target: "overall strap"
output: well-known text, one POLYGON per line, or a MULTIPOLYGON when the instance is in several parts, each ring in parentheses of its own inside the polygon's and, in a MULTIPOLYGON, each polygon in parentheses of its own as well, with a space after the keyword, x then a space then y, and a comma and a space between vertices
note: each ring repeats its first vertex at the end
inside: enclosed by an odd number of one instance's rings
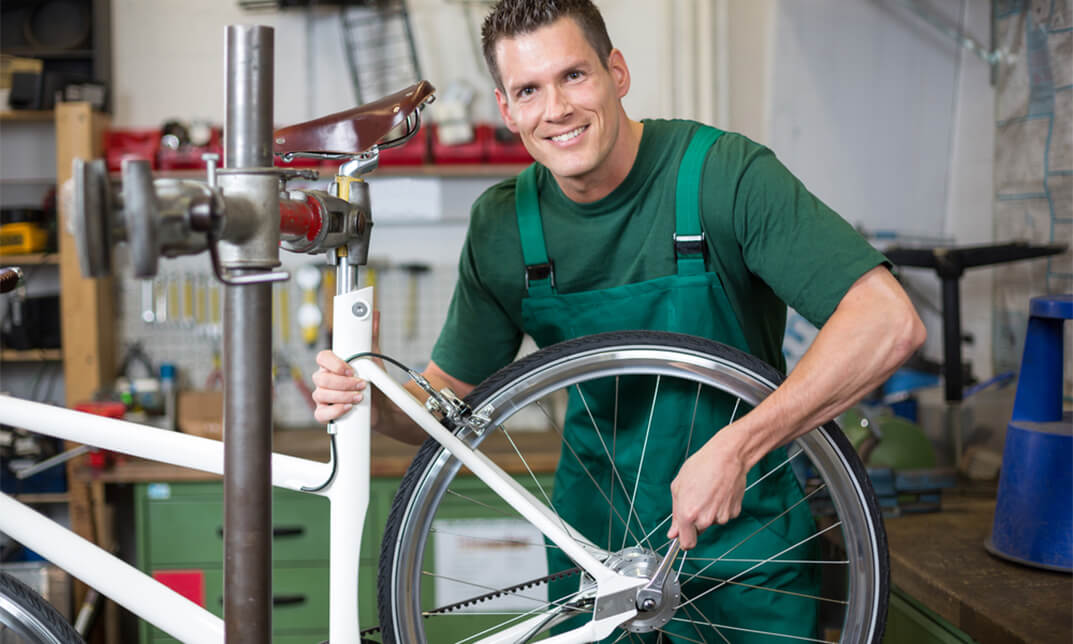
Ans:
POLYGON ((724 131, 702 125, 695 132, 680 162, 677 179, 675 200, 676 218, 675 234, 673 238, 677 261, 678 275, 690 275, 701 274, 706 271, 705 262, 706 241, 701 227, 700 208, 700 184, 704 164, 709 149, 724 131))
POLYGON ((525 283, 528 294, 536 296, 556 294, 553 265, 548 259, 539 208, 538 192, 536 182, 536 165, 532 164, 519 174, 516 181, 515 196, 516 212, 525 267, 525 283))

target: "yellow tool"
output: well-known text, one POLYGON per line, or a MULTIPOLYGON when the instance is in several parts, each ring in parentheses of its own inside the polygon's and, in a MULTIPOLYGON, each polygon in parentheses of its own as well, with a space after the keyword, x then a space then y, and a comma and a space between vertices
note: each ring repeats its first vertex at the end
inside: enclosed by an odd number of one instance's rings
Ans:
POLYGON ((280 341, 283 346, 290 344, 290 324, 289 315, 290 311, 289 296, 289 288, 287 283, 279 283, 279 309, 280 341))
POLYGON ((193 323, 195 320, 195 315, 194 310, 195 306, 194 293, 194 280, 193 276, 189 274, 184 274, 182 286, 183 292, 183 322, 193 323))
POLYGON ((27 254, 46 250, 48 239, 48 233, 39 224, 32 222, 16 222, 0 225, 0 253, 7 254, 27 254))

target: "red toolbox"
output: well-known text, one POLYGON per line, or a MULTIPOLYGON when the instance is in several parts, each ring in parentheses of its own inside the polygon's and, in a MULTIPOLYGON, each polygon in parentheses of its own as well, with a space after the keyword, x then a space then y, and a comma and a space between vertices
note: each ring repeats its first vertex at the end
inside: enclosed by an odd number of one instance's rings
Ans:
POLYGON ((106 131, 104 139, 105 156, 109 171, 117 172, 121 170, 122 161, 127 159, 146 160, 155 168, 161 133, 160 129, 118 129, 106 131))

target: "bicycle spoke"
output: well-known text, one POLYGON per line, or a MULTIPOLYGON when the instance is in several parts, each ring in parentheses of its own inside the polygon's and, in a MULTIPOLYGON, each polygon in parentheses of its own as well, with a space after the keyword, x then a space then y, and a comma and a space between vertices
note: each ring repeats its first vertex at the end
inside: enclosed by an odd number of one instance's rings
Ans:
MULTIPOLYGON (((611 476, 612 480, 610 490, 613 499, 615 487, 615 481, 617 480, 624 495, 628 498, 629 495, 622 477, 615 462, 614 457, 609 451, 601 433, 598 425, 591 411, 579 384, 574 386, 576 390, 593 426, 593 430, 598 438, 611 467, 611 476)), ((644 527, 639 516, 634 511, 631 503, 630 512, 627 516, 628 520, 636 517, 639 526, 643 531, 644 527)), ((646 540, 646 537, 642 537, 642 541, 646 540)), ((616 412, 617 410, 617 399, 616 401, 616 412)), ((613 504, 609 498, 609 503, 613 504)))
MULTIPOLYGON (((718 589, 765 563, 784 553, 797 547, 819 536, 836 527, 840 526, 842 522, 838 521, 830 526, 792 545, 760 563, 756 564, 732 577, 730 579, 702 592, 689 602, 690 603, 718 589)), ((680 607, 686 604, 680 604, 680 607)))
POLYGON ((503 508, 493 506, 487 503, 480 501, 449 488, 448 488, 445 493, 461 498, 474 504, 494 511, 508 517, 515 518, 518 516, 516 512, 510 512, 503 508))
MULTIPOLYGON (((653 394, 652 403, 644 437, 633 493, 630 499, 630 509, 627 515, 632 515, 634 511, 634 507, 638 488, 644 463, 652 423, 654 416, 655 407, 661 380, 661 376, 657 375, 653 394)), ((625 548, 626 540, 626 535, 624 534, 622 548, 625 548)), ((641 525, 642 531, 645 527, 641 525)), ((641 541, 636 544, 640 545, 641 541)))
MULTIPOLYGON (((619 407, 618 406, 619 386, 620 380, 619 376, 615 376, 615 387, 613 413, 612 438, 611 458, 612 462, 615 462, 617 443, 617 424, 619 407)), ((609 514, 608 521, 608 542, 607 549, 610 553, 612 542, 612 518, 609 514)), ((611 487, 611 495, 612 505, 613 507, 614 490, 614 486, 611 487)))
POLYGON ((446 531, 440 528, 430 528, 430 533, 447 535, 476 541, 480 541, 492 543, 499 543, 511 545, 520 545, 532 548, 555 549, 561 549, 554 544, 540 543, 533 543, 524 541, 504 539, 497 539, 489 537, 482 537, 446 531))
POLYGON ((780 589, 734 581, 727 579, 697 575, 694 578, 708 581, 719 582, 770 592, 796 596, 817 601, 821 601, 839 604, 848 604, 847 600, 841 600, 780 589))
MULTIPOLYGON (((723 560, 725 556, 739 547, 756 535, 765 529, 777 520, 788 513, 824 488, 826 484, 822 484, 805 496, 758 528, 718 557, 699 570, 692 576, 682 582, 687 583, 697 575, 702 573, 716 563, 723 560)), ((757 564, 758 566, 768 562, 775 557, 771 557, 757 564)))
MULTIPOLYGON (((822 644, 837 644, 837 643, 826 640, 780 633, 737 627, 724 624, 713 625, 713 627, 723 628, 729 630, 765 635, 776 637, 815 642, 822 644)), ((690 623, 694 621, 684 618, 672 617, 671 621, 690 623)))
POLYGON ((697 392, 693 406, 689 431, 687 439, 687 443, 683 457, 683 461, 689 457, 691 450, 691 444, 699 401, 702 388, 702 383, 697 383, 697 392))
MULTIPOLYGON (((521 461, 529 474, 532 480, 545 500, 549 509, 553 509, 554 505, 535 474, 507 430, 503 423, 499 427, 521 461)), ((556 511, 555 515, 559 520, 564 532, 570 535, 570 530, 565 521, 556 511)))
POLYGON ((803 453, 803 450, 799 449, 793 454, 789 456, 782 462, 778 465, 774 467, 747 487, 746 486, 745 492, 746 492, 753 487, 758 484, 769 476, 789 463, 799 455, 803 453))
MULTIPOLYGON (((686 613, 688 613, 690 608, 697 615, 722 639, 725 644, 730 644, 729 641, 721 631, 712 624, 704 614, 695 606, 686 606, 686 613)), ((700 630, 699 626, 694 622, 693 627, 701 637, 701 638, 706 640, 700 630)))
POLYGON ((804 565, 848 565, 850 560, 818 560, 796 559, 776 559, 770 560, 766 559, 744 558, 708 558, 692 557, 691 559, 695 561, 721 561, 733 563, 754 563, 761 562, 780 563, 804 565))
POLYGON ((584 472, 604 499, 608 504, 610 509, 624 526, 626 534, 632 537, 633 533, 630 527, 628 520, 624 520, 621 515, 611 503, 607 495, 588 469, 563 432, 557 425, 540 401, 539 400, 536 404, 544 413, 552 423, 554 430, 560 437, 564 444, 577 461, 584 472))
MULTIPOLYGON (((660 527, 664 525, 670 520, 672 515, 668 515, 667 517, 651 530, 647 533, 645 535, 642 540, 647 541, 650 536, 657 531, 660 527)), ((669 541, 662 544, 665 546, 669 541)), ((662 546, 656 550, 662 549, 662 546)))
POLYGON ((696 640, 685 636, 680 634, 672 634, 662 629, 655 629, 660 633, 661 639, 663 634, 673 635, 678 638, 697 644, 705 644, 707 643, 701 640, 696 640))

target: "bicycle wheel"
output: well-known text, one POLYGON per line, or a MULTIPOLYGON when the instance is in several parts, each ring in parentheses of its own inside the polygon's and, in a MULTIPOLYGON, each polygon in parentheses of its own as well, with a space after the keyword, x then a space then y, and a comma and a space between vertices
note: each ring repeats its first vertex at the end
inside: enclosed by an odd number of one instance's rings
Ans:
POLYGON ((74 629, 57 610, 26 585, 5 573, 0 573, 0 640, 7 642, 5 636, 9 633, 14 635, 14 642, 32 644, 84 644, 83 640, 74 629))
MULTIPOLYGON (((498 463, 561 515, 566 498, 586 498, 586 513, 606 505, 607 534, 584 534, 603 562, 622 574, 650 578, 666 549, 669 516, 646 514, 645 506, 666 490, 643 486, 644 450, 636 473, 610 468, 611 476, 589 475, 566 490, 549 490, 548 480, 535 472, 548 467, 546 449, 527 459, 525 447, 562 442, 559 469, 591 459, 582 445, 586 440, 614 464, 629 443, 643 439, 647 448, 653 425, 693 432, 698 406, 733 403, 732 421, 767 396, 783 379, 772 367, 731 347, 694 337, 660 332, 618 332, 585 337, 548 347, 498 371, 466 397, 475 413, 486 413, 492 421, 481 436, 458 434, 486 454, 499 454, 498 463), (580 413, 591 421, 590 437, 562 433, 566 417, 580 413), (689 392, 691 404, 660 405, 660 398, 676 390, 689 392), (596 414, 592 391, 615 392, 596 414), (627 409, 646 411, 635 421, 627 417, 627 409)), ((785 641, 880 642, 885 624, 889 568, 885 535, 877 502, 863 466, 839 428, 830 422, 769 455, 749 475, 745 501, 760 494, 767 481, 781 477, 798 489, 785 507, 745 512, 725 527, 713 526, 701 536, 715 538, 716 556, 698 557, 692 549, 682 557, 664 590, 677 597, 654 612, 640 612, 605 641, 698 642, 785 641), (768 618, 789 606, 807 621, 807 629, 771 629, 768 618), (743 522, 747 538, 719 544, 719 533, 743 522), (788 530, 789 516, 807 515, 788 530)), ((593 582, 513 510, 467 472, 432 439, 422 447, 405 476, 393 502, 383 540, 378 578, 381 625, 385 642, 476 642, 539 615, 548 616, 539 631, 509 641, 535 641, 591 618, 593 582)), ((688 443, 674 470, 699 444, 688 443)))

